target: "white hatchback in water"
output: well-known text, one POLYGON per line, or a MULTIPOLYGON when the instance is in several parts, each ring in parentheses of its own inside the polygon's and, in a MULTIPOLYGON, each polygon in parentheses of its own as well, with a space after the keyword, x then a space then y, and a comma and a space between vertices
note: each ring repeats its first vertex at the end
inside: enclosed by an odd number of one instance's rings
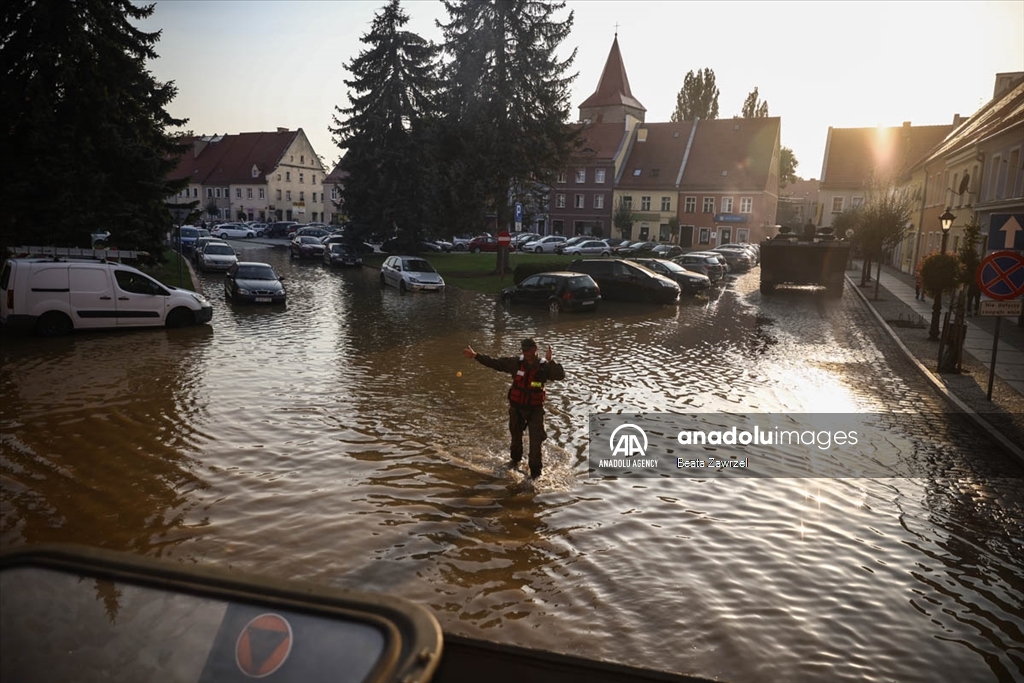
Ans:
POLYGON ((442 278, 425 259, 415 256, 396 255, 388 257, 381 266, 380 281, 382 286, 387 285, 395 286, 402 292, 413 290, 430 290, 435 291, 442 290, 445 284, 442 278))

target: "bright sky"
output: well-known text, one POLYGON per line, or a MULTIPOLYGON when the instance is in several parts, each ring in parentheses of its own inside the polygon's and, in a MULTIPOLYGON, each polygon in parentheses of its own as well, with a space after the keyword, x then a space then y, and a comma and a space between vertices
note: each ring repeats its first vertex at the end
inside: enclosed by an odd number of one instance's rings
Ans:
MULTIPOLYGON (((557 17, 575 16, 573 30, 563 45, 564 56, 577 49, 571 98, 573 121, 578 118, 578 105, 595 90, 618 26, 619 43, 633 95, 647 108, 646 122, 668 122, 687 71, 709 68, 716 74, 721 119, 738 115, 748 93, 756 86, 771 115, 782 117, 781 143, 794 150, 801 178, 820 178, 828 127, 851 127, 949 124, 956 113, 969 116, 992 97, 996 72, 1024 71, 1024 0, 1000 2, 959 1, 863 2, 713 2, 570 0, 557 17)), ((365 47, 360 40, 386 0, 321 0, 313 2, 260 0, 158 1, 155 12, 142 28, 163 31, 151 69, 158 81, 174 80, 180 92, 169 108, 171 115, 190 119, 186 128, 202 135, 303 128, 313 147, 331 169, 341 155, 328 131, 337 105, 347 104, 346 65, 365 47)), ((443 38, 434 20, 448 20, 440 0, 403 0, 410 21, 405 28, 438 43, 443 38)))

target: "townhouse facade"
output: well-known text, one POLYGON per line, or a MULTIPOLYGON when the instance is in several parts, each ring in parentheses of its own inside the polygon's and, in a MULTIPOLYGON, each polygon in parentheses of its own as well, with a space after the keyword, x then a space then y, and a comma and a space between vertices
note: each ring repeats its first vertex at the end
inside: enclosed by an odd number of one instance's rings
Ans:
POLYGON ((585 142, 583 150, 553 186, 549 200, 552 232, 568 235, 587 234, 626 239, 662 241, 688 247, 712 246, 733 241, 756 241, 771 235, 778 206, 778 171, 780 156, 780 119, 775 118, 645 123, 645 107, 632 95, 616 36, 596 90, 579 107, 585 142), (615 209, 621 205, 633 212, 629 227, 614 227, 615 209))
POLYGON ((214 222, 240 220, 296 220, 302 222, 324 221, 323 184, 327 173, 301 128, 294 131, 279 127, 276 132, 264 132, 201 136, 191 139, 191 149, 180 158, 177 167, 170 175, 170 179, 188 179, 188 185, 182 192, 168 199, 168 204, 178 206, 191 201, 198 201, 199 219, 214 222))
POLYGON ((966 120, 956 119, 954 129, 902 175, 899 185, 914 198, 912 223, 903 241, 895 252, 893 261, 903 272, 913 272, 921 258, 941 248, 940 217, 948 208, 956 217, 947 240, 947 251, 957 251, 961 244, 965 227, 973 222, 980 226, 982 241, 979 252, 1007 249, 1023 252, 1022 241, 1011 230, 1009 235, 999 229, 1010 215, 1024 227, 1024 102, 1024 72, 997 73, 992 99, 966 120))

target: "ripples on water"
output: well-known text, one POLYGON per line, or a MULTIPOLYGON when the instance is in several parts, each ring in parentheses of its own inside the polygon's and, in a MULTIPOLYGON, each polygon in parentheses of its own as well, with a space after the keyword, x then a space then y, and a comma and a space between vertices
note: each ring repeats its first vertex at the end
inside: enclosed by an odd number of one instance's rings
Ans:
POLYGON ((74 541, 282 577, 389 592, 431 605, 449 632, 728 680, 1008 680, 1024 675, 1021 468, 1005 463, 970 426, 933 424, 944 407, 878 343, 867 317, 852 300, 839 307, 803 292, 761 300, 755 273, 733 280, 725 290, 675 306, 640 310, 608 303, 594 316, 504 310, 487 297, 451 289, 440 295, 404 295, 380 288, 372 270, 329 272, 318 264, 289 263, 282 252, 253 247, 244 257, 274 262, 288 277, 289 304, 280 308, 233 308, 224 304, 219 277, 202 279, 215 308, 213 325, 197 329, 78 335, 66 340, 5 340, 2 353, 2 538, 4 547, 46 541, 74 541), (586 467, 588 415, 598 412, 887 412, 902 397, 913 397, 904 428, 942 478, 718 480, 589 478, 586 467), (536 486, 502 468, 507 455, 506 378, 461 357, 465 344, 490 355, 512 354, 526 335, 552 346, 569 377, 550 386, 544 476, 536 486))

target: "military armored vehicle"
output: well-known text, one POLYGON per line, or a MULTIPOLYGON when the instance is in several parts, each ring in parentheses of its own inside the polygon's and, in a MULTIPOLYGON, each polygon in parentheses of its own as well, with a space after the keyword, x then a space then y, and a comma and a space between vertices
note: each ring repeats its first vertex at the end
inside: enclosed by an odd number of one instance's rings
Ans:
POLYGON ((815 285, 825 287, 829 295, 838 297, 842 295, 850 249, 850 243, 836 239, 832 228, 815 228, 808 226, 799 235, 787 226, 781 226, 776 236, 761 243, 760 280, 760 292, 765 295, 773 294, 777 286, 785 285, 815 285))

